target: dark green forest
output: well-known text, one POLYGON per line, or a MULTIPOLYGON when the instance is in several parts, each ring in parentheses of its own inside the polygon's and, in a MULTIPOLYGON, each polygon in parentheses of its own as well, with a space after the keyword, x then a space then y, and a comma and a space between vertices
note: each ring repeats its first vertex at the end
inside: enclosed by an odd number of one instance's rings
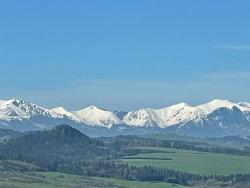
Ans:
MULTIPOLYGON (((21 161, 36 166, 38 171, 46 171, 61 172, 79 175, 103 177, 121 179, 131 181, 150 181, 173 183, 183 185, 196 185, 211 180, 219 182, 229 182, 232 184, 239 184, 246 185, 250 183, 250 174, 215 175, 217 174, 203 175, 188 173, 166 168, 158 168, 150 165, 140 166, 132 166, 119 160, 126 156, 132 156, 144 152, 154 152, 149 150, 145 151, 139 147, 153 147, 172 148, 203 152, 222 153, 243 156, 250 156, 250 152, 247 148, 243 149, 220 147, 206 143, 199 142, 176 140, 159 140, 151 138, 144 138, 136 136, 121 136, 105 138, 91 138, 83 134, 77 130, 67 125, 61 125, 49 130, 34 132, 23 135, 15 136, 3 142, 0 146, 0 159, 3 161, 21 161)), ((21 169, 24 171, 30 170, 28 169, 21 169)))

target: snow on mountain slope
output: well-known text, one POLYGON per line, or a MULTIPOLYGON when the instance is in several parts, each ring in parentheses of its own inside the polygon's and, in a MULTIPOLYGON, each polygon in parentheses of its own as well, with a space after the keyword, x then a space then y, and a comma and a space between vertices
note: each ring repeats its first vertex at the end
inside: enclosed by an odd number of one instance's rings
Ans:
POLYGON ((49 110, 35 104, 26 101, 13 99, 11 100, 5 100, 7 101, 1 100, 0 103, 0 120, 5 121, 11 121, 16 120, 20 121, 27 120, 31 122, 35 126, 45 127, 48 123, 50 128, 53 123, 55 124, 59 122, 63 122, 70 123, 70 121, 80 124, 79 123, 95 126, 101 126, 109 128, 115 124, 124 124, 114 113, 104 110, 99 109, 93 106, 77 111, 72 112, 68 111, 62 107, 60 107, 49 110))
POLYGON ((161 128, 165 128, 171 126, 179 124, 185 124, 186 122, 193 121, 196 123, 203 120, 201 118, 206 118, 209 114, 218 109, 223 108, 231 109, 234 107, 241 109, 239 110, 243 110, 246 108, 234 103, 227 100, 221 100, 217 99, 210 102, 201 105, 195 106, 191 106, 185 103, 182 103, 164 108, 160 109, 141 109, 137 111, 129 112, 124 118, 124 122, 129 125, 134 126, 140 126, 151 127, 157 125, 161 128))
POLYGON ((245 102, 241 102, 237 104, 240 106, 241 111, 243 111, 243 112, 250 123, 250 103, 245 102))
MULTIPOLYGON (((49 126, 48 122, 42 121, 49 118, 50 117, 50 113, 48 110, 37 105, 26 101, 14 99, 11 100, 3 101, 0 102, 0 125, 2 128, 6 128, 23 131, 34 130, 42 129, 47 127, 49 126), (35 120, 37 121, 32 121, 35 120)), ((52 124, 51 122, 50 127, 52 124)))
POLYGON ((94 126, 98 126, 98 125, 103 127, 110 128, 114 125, 125 124, 112 112, 100 109, 94 106, 90 106, 86 108, 84 108, 84 109, 72 112, 77 118, 79 120, 87 124, 88 125, 94 126))
POLYGON ((21 100, 11 99, 13 100, 4 101, 6 102, 2 101, 0 103, 0 113, 5 114, 11 116, 18 116, 23 118, 27 118, 31 116, 39 115, 46 116, 50 114, 48 110, 35 104, 21 100))
POLYGON ((11 100, 3 101, 2 99, 0 102, 0 115, 1 119, 9 121, 13 119, 22 120, 23 118, 27 118, 29 115, 26 111, 21 108, 19 108, 19 103, 22 103, 18 100, 13 99, 11 100))
MULTIPOLYGON (((0 114, 3 115, 7 115, 7 119, 5 118, 1 118, 1 120, 5 120, 10 121, 16 120, 25 121, 27 124, 27 121, 35 127, 47 128, 46 127, 48 123, 47 119, 48 120, 53 118, 51 113, 49 110, 42 107, 38 105, 31 103, 27 101, 12 99, 13 100, 9 100, 4 103, 3 102, 0 108, 0 114)), ((51 122, 50 125, 52 124, 51 122)))
POLYGON ((72 120, 85 123, 89 125, 98 125, 110 128, 113 124, 122 124, 126 123, 128 125, 138 127, 151 127, 158 126, 163 128, 178 124, 182 124, 188 121, 197 121, 211 113, 215 110, 219 108, 226 108, 231 109, 234 107, 236 107, 243 111, 250 111, 249 104, 245 103, 236 104, 226 100, 214 100, 208 103, 196 106, 191 106, 185 103, 182 103, 161 109, 142 109, 137 111, 133 111, 128 113, 121 116, 121 120, 115 113, 104 110, 99 109, 95 106, 91 106, 78 111, 69 112, 62 107, 60 107, 49 110, 32 103, 14 99, 12 100, 4 101, 0 101, 0 118, 10 119, 13 118, 20 119, 29 118, 33 116, 43 116, 57 118, 68 118, 72 120))
POLYGON ((182 103, 168 107, 160 109, 142 109, 137 111, 129 112, 124 118, 124 122, 132 126, 144 126, 149 127, 158 126, 161 128, 165 128, 174 125, 186 122, 186 121, 195 119, 199 114, 199 112, 193 107, 185 103, 182 103))
POLYGON ((140 130, 146 131, 163 129, 166 130, 171 130, 175 132, 190 135, 221 136, 225 135, 250 133, 250 103, 234 103, 227 100, 221 100, 217 99, 201 105, 193 106, 185 103, 181 103, 160 109, 151 109, 147 108, 129 112, 117 111, 112 112, 92 106, 76 111, 68 111, 62 107, 60 107, 49 110, 38 105, 26 101, 13 99, 4 101, 0 99, 0 127, 6 127, 17 130, 34 130, 52 127, 59 124, 67 124, 78 127, 80 129, 89 131, 96 134, 106 128, 110 130, 114 124, 119 126, 114 126, 113 131, 120 127, 129 130, 139 131, 140 130))
POLYGON ((193 107, 185 103, 179 103, 179 104, 168 107, 161 109, 155 110, 159 117, 160 116, 162 118, 162 122, 163 122, 161 125, 162 128, 169 127, 169 126, 187 122, 188 121, 196 119, 200 114, 201 113, 194 108, 196 107, 193 107))
POLYGON ((129 112, 124 118, 123 120, 127 125, 139 127, 153 127, 161 124, 162 122, 161 118, 158 115, 155 111, 156 110, 150 109, 141 109, 141 110, 129 112))
POLYGON ((37 116, 48 117, 60 118, 63 113, 70 115, 68 114, 71 114, 61 107, 62 108, 57 108, 50 110, 47 109, 40 106, 26 101, 14 99, 12 99, 10 100, 5 101, 1 100, 0 103, 0 115, 5 115, 11 118, 16 118, 14 117, 25 119, 29 119, 29 118, 37 116))
POLYGON ((50 110, 52 116, 56 118, 66 118, 64 117, 69 118, 73 120, 79 121, 79 119, 72 113, 66 110, 65 108, 61 107, 56 107, 58 108, 54 108, 50 110))
POLYGON ((7 103, 8 103, 12 100, 0 100, 0 107, 1 107, 7 103))
POLYGON ((208 114, 219 108, 225 108, 232 109, 234 107, 238 107, 238 105, 227 100, 226 100, 214 99, 216 100, 212 100, 212 101, 205 104, 203 104, 195 107, 197 108, 203 112, 203 113, 208 114))
POLYGON ((238 104, 240 109, 245 112, 250 112, 250 103, 245 102, 241 102, 239 103, 238 104))

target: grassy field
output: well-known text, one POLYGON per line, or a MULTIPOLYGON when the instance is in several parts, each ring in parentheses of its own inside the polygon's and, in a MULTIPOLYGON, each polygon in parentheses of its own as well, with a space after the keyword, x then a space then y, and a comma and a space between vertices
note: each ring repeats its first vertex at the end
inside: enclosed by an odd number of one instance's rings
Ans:
POLYGON ((192 173, 201 174, 217 174, 226 175, 240 173, 250 173, 250 157, 225 154, 221 154, 202 152, 197 152, 193 151, 176 149, 160 148, 152 148, 148 147, 144 149, 156 150, 152 153, 142 153, 137 155, 124 157, 126 158, 121 160, 130 164, 130 165, 137 166, 151 165, 156 167, 173 169, 192 173))
POLYGON ((0 172, 0 188, 126 188, 124 187, 131 188, 152 188, 150 187, 159 188, 184 188, 183 186, 179 186, 165 183, 154 183, 146 182, 126 181, 113 179, 109 178, 89 177, 72 175, 63 173, 51 172, 34 172, 30 173, 16 172, 0 172))
POLYGON ((134 188, 153 188, 151 187, 158 188, 189 188, 186 186, 176 185, 172 184, 156 182, 147 182, 129 181, 119 180, 115 179, 105 178, 101 178, 97 177, 99 178, 92 178, 96 180, 101 180, 102 182, 109 183, 123 187, 134 188))
POLYGON ((92 181, 86 178, 81 178, 77 176, 70 175, 58 173, 31 173, 11 172, 4 172, 6 173, 1 173, 0 180, 0 187, 3 188, 60 188, 58 187, 66 188, 81 187, 81 185, 86 185, 90 187, 95 185, 97 188, 98 186, 97 182, 93 180, 94 181, 92 181))

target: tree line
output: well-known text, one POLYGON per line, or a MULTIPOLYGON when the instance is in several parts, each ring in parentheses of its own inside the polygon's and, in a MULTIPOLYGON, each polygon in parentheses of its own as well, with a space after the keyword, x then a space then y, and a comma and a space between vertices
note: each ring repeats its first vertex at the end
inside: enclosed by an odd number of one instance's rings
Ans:
POLYGON ((241 150, 239 149, 233 148, 218 146, 213 146, 206 143, 200 142, 194 142, 178 140, 161 140, 150 138, 144 138, 136 136, 116 136, 118 137, 103 138, 101 139, 117 151, 122 150, 125 148, 134 147, 162 147, 167 148, 182 149, 196 151, 204 152, 219 153, 238 155, 250 156, 250 148, 244 147, 245 148, 241 150))
POLYGON ((123 163, 119 161, 109 160, 85 160, 83 161, 72 161, 62 164, 57 163, 53 167, 51 166, 50 170, 89 176, 95 176, 102 177, 113 178, 131 181, 155 181, 162 182, 171 183, 190 186, 203 183, 209 180, 214 180, 220 182, 224 182, 234 184, 239 184, 246 185, 250 183, 250 174, 221 175, 204 175, 194 174, 183 172, 178 171, 170 169, 159 168, 151 166, 143 166, 141 167, 131 166, 126 163, 123 163))

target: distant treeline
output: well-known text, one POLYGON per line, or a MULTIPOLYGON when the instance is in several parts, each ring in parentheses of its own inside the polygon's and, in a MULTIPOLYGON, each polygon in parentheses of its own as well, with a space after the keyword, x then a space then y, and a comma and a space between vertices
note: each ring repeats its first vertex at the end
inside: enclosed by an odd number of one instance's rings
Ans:
POLYGON ((250 155, 250 148, 245 147, 243 150, 233 148, 218 146, 213 146, 206 143, 200 142, 193 142, 178 140, 160 140, 149 138, 145 138, 134 136, 118 136, 116 137, 106 138, 102 138, 103 141, 110 145, 110 147, 114 148, 118 151, 128 147, 161 147, 170 148, 181 149, 197 151, 204 152, 221 153, 237 155, 250 155))
POLYGON ((158 168, 151 166, 145 166, 141 167, 129 166, 128 164, 117 161, 109 160, 92 160, 90 161, 72 161, 64 164, 60 164, 56 163, 52 166, 51 165, 49 170, 56 171, 71 173, 81 175, 94 176, 103 177, 114 178, 132 181, 158 181, 162 182, 173 183, 183 185, 194 185, 199 184, 205 182, 209 180, 214 180, 220 182, 228 182, 232 184, 245 184, 245 185, 250 183, 250 174, 240 174, 224 176, 225 175, 201 175, 188 173, 167 169, 158 168))

